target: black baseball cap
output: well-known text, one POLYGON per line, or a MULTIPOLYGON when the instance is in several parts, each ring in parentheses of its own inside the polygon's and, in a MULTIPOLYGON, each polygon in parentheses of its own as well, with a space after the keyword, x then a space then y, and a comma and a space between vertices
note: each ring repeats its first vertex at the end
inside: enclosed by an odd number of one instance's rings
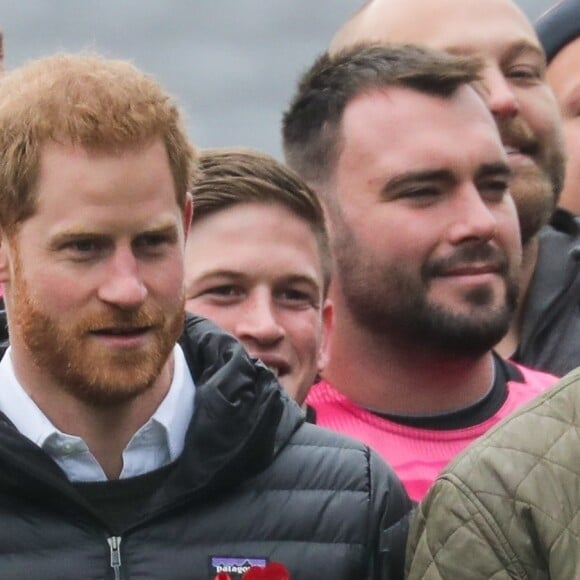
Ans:
POLYGON ((539 17, 535 24, 535 29, 546 54, 549 63, 559 51, 571 41, 580 36, 580 0, 561 0, 550 8, 539 17))

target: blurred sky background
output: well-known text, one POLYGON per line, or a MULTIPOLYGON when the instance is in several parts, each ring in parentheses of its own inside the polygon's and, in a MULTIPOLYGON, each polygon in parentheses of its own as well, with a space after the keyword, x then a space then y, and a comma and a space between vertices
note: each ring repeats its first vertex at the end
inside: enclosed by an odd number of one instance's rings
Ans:
MULTIPOLYGON (((142 69, 155 75, 178 100, 187 113, 187 122, 192 141, 200 147, 241 145, 257 147, 281 159, 279 128, 282 111, 287 107, 298 77, 326 47, 339 25, 362 4, 362 0, 0 0, 0 26, 4 33, 6 68, 14 68, 30 59, 60 51, 94 50, 111 57, 129 59, 142 69)), ((554 0, 519 0, 518 3, 531 19, 538 17, 554 0)))

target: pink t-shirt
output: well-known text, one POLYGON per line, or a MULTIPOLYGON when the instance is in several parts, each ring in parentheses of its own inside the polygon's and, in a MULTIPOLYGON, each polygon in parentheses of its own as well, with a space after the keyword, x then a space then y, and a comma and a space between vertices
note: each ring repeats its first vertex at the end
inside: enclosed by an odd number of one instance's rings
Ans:
POLYGON ((482 435, 517 408, 541 393, 557 381, 557 377, 515 364, 526 382, 507 381, 507 397, 500 409, 491 417, 477 425, 461 429, 443 430, 433 430, 403 425, 384 418, 357 406, 325 381, 318 382, 310 391, 306 402, 316 410, 316 424, 360 440, 380 454, 393 468, 405 486, 411 499, 418 501, 422 499, 431 484, 447 464, 470 443, 482 435))

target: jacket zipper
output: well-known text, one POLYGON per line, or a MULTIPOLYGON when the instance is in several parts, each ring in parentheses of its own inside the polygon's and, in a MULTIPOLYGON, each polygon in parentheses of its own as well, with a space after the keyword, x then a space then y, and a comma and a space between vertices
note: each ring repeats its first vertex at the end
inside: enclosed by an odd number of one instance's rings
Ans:
POLYGON ((120 546, 122 539, 120 536, 114 536, 107 538, 110 550, 110 565, 113 570, 115 580, 121 580, 121 559, 120 546))

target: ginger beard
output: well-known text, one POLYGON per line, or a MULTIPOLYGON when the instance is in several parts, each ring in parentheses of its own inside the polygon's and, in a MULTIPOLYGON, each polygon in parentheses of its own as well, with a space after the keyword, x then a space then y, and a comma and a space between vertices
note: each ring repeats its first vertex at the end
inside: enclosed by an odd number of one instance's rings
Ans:
POLYGON ((125 311, 108 307, 103 311, 89 313, 81 316, 71 312, 70 318, 56 320, 44 311, 37 299, 33 297, 23 276, 19 259, 16 255, 12 284, 11 317, 14 331, 19 334, 35 365, 47 373, 51 380, 76 398, 92 406, 106 406, 120 404, 130 401, 149 389, 158 377, 183 330, 184 316, 184 293, 171 311, 150 303, 134 311, 125 311), (129 328, 139 328, 150 327, 153 337, 144 348, 115 350, 99 344, 91 333, 100 329, 129 328))

